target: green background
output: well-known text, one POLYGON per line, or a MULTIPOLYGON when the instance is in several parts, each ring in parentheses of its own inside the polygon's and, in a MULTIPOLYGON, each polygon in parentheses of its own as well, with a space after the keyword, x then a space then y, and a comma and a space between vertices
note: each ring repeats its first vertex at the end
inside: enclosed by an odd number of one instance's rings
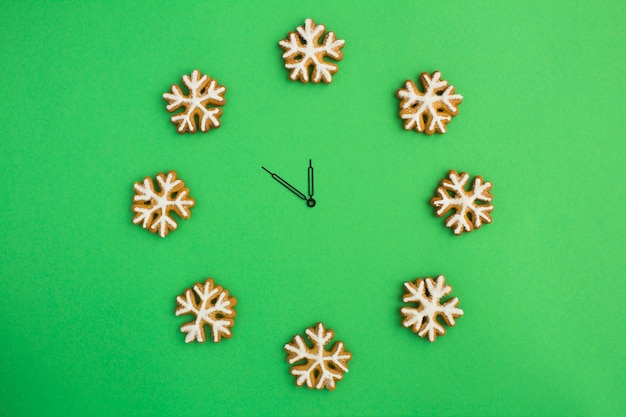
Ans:
POLYGON ((0 18, 0 76, 4 109, 0 116, 0 160, 2 221, 0 244, 0 416, 88 416, 355 415, 363 416, 530 415, 619 416, 626 409, 624 283, 626 235, 624 174, 626 2, 620 1, 437 2, 203 1, 145 3, 108 1, 96 2, 15 2, 4 5, 0 18), (324 321, 353 354, 349 372, 333 392, 296 388, 282 346, 317 321, 324 321), (188 319, 173 316, 177 294, 210 276, 239 299, 233 338, 218 344, 186 344, 178 327, 188 319), (346 41, 343 59, 331 85, 290 83, 277 43, 310 16, 346 41), (191 216, 164 240, 131 223, 132 183, 170 169, 176 170, 198 202, 191 216), (404 281, 444 273, 466 315, 432 345, 401 326, 399 310, 404 281), (493 224, 457 238, 427 203, 449 168, 480 175, 494 184, 493 224), (395 92, 406 81, 437 69, 465 98, 444 136, 403 131, 395 92), (160 96, 195 68, 209 74, 228 88, 221 128, 202 134, 179 136, 160 96), (315 165, 317 207, 310 209, 260 170, 263 164, 305 191, 308 159, 315 165))

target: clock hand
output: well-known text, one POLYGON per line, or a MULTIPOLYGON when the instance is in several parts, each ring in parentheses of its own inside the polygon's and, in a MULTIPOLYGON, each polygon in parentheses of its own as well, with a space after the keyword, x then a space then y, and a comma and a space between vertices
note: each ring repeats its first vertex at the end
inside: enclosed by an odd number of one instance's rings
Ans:
POLYGON ((305 195, 275 173, 273 173, 263 166, 262 169, 263 169, 270 174, 272 178, 282 185, 301 199, 307 201, 308 201, 305 195))
POLYGON ((309 197, 307 200, 307 205, 310 207, 314 207, 316 203, 317 202, 313 199, 314 191, 314 171, 312 166, 312 162, 313 161, 309 160, 308 177, 308 193, 309 197))

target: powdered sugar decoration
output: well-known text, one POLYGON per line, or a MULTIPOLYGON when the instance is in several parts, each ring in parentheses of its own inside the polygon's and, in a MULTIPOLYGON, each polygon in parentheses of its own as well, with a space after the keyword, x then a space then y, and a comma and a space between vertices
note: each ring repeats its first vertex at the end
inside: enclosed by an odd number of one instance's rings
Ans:
POLYGON ((414 129, 419 132, 424 132, 429 135, 435 132, 446 133, 446 126, 458 112, 458 106, 464 98, 459 94, 455 94, 455 88, 442 79, 440 71, 436 71, 431 74, 423 72, 420 77, 425 91, 421 93, 411 79, 405 82, 405 88, 397 91, 397 96, 400 100, 400 116, 404 121, 404 129, 409 130, 414 129))
POLYGON ((200 343, 205 342, 206 338, 204 327, 206 325, 210 326, 212 330, 212 340, 216 343, 220 342, 222 337, 228 338, 232 337, 231 328, 234 324, 234 320, 236 313, 233 308, 237 302, 236 298, 230 297, 228 291, 219 286, 215 286, 213 281, 210 277, 204 284, 200 283, 196 283, 192 290, 188 289, 181 295, 176 298, 178 307, 175 311, 176 316, 191 314, 196 318, 190 322, 183 324, 180 329, 182 333, 186 333, 185 343, 189 343, 196 340, 200 343))
POLYGON ((429 342, 435 342, 437 335, 445 335, 445 328, 437 321, 437 317, 441 316, 448 326, 455 326, 455 318, 461 317, 464 313, 461 309, 457 308, 458 298, 454 297, 441 304, 441 299, 450 293, 452 290, 451 286, 445 284, 445 277, 441 274, 434 282, 432 278, 420 278, 412 282, 407 282, 403 285, 407 291, 403 297, 403 301, 407 303, 417 303, 417 307, 401 307, 401 313, 403 316, 403 326, 409 328, 421 337, 428 337, 429 342))
POLYGON ((296 385, 301 386, 305 384, 310 388, 321 390, 325 387, 333 391, 336 387, 335 381, 343 378, 343 373, 348 372, 347 362, 352 358, 351 352, 345 351, 343 342, 336 342, 328 352, 323 348, 334 336, 334 331, 325 329, 324 323, 318 323, 315 327, 307 328, 305 332, 312 344, 312 348, 308 346, 300 335, 296 335, 291 343, 285 345, 284 349, 287 353, 287 360, 289 364, 297 364, 291 367, 291 374, 296 377, 296 385))
POLYGON ((492 204, 478 204, 492 201, 493 197, 489 191, 493 185, 489 182, 484 182, 481 176, 475 176, 471 191, 464 190, 470 176, 464 172, 459 175, 456 171, 452 170, 448 174, 449 179, 443 179, 436 191, 438 195, 431 199, 430 203, 436 208, 436 215, 440 217, 444 216, 447 212, 452 210, 455 212, 446 219, 446 226, 453 229, 455 235, 459 235, 464 232, 470 232, 474 229, 480 228, 483 223, 491 223, 492 219, 490 214, 493 210, 492 204))
POLYGON ((218 128, 220 124, 219 118, 223 112, 220 107, 206 107, 210 105, 223 106, 226 102, 223 96, 227 87, 217 85, 216 80, 212 79, 207 75, 201 75, 200 71, 194 70, 190 76, 186 75, 182 77, 183 84, 187 87, 189 94, 184 94, 180 87, 175 84, 171 86, 171 93, 167 93, 163 94, 163 99, 169 103, 166 107, 168 112, 173 112, 182 107, 183 111, 171 117, 171 122, 178 125, 177 131, 182 134, 186 132, 195 133, 197 120, 200 122, 200 130, 205 133, 212 127, 218 128))
POLYGON ((285 66, 290 72, 290 79, 294 81, 298 79, 305 84, 309 81, 309 67, 313 65, 312 80, 315 84, 321 81, 329 84, 332 80, 332 75, 339 70, 336 64, 325 61, 324 56, 339 62, 343 57, 341 50, 345 44, 345 40, 335 39, 335 33, 330 30, 320 44, 320 39, 325 30, 324 24, 316 25, 312 19, 307 18, 304 25, 296 28, 297 32, 289 32, 288 38, 279 42, 280 47, 285 51, 282 56, 285 61, 285 66))

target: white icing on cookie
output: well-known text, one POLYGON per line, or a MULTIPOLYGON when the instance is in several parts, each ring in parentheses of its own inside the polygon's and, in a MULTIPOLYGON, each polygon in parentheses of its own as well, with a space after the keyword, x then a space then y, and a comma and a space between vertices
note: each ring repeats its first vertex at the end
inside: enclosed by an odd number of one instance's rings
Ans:
POLYGON ((401 100, 400 107, 401 107, 400 116, 405 122, 403 127, 407 130, 415 129, 420 132, 425 132, 431 134, 436 131, 442 133, 446 133, 446 125, 458 111, 457 105, 464 99, 460 94, 454 94, 454 86, 448 86, 447 82, 441 80, 441 74, 438 70, 431 75, 425 72, 421 76, 422 83, 425 89, 424 93, 420 92, 412 80, 407 80, 405 84, 405 89, 398 90, 397 95, 401 100))
POLYGON ((191 134, 196 131, 195 120, 196 115, 200 120, 200 130, 205 133, 212 127, 220 127, 219 117, 223 111, 219 108, 206 108, 210 104, 222 106, 226 103, 223 95, 226 90, 225 86, 218 86, 217 82, 206 75, 200 76, 199 70, 194 70, 190 77, 187 75, 182 76, 183 82, 188 89, 189 94, 185 95, 178 85, 171 85, 172 92, 163 94, 163 98, 169 103, 166 107, 167 111, 172 112, 181 107, 186 109, 182 112, 171 117, 171 121, 179 126, 177 129, 179 133, 183 133, 188 130, 191 134))
POLYGON ((195 316, 195 320, 184 324, 180 327, 181 332, 187 333, 185 340, 186 344, 196 340, 202 344, 205 340, 204 325, 209 325, 212 330, 213 341, 217 343, 224 337, 230 338, 232 334, 230 329, 234 324, 235 313, 232 307, 236 304, 237 300, 233 297, 229 297, 228 292, 219 286, 214 286, 213 279, 207 279, 204 285, 199 283, 195 284, 193 289, 197 296, 194 296, 191 290, 188 288, 182 296, 178 296, 176 300, 179 306, 174 313, 178 316, 191 313, 195 316))
POLYGON ((313 82, 318 82, 322 80, 327 83, 332 82, 332 74, 336 73, 338 69, 336 64, 324 61, 322 57, 326 56, 338 61, 342 59, 341 48, 346 44, 344 40, 335 39, 335 32, 329 31, 321 44, 318 42, 325 30, 325 26, 321 24, 316 26, 312 19, 306 18, 304 26, 297 27, 297 33, 291 32, 288 39, 279 41, 280 47, 286 51, 282 56, 286 62, 285 67, 290 70, 290 77, 293 81, 299 78, 304 82, 309 82, 309 66, 313 64, 313 72, 312 74, 313 82))
POLYGON ((427 336, 430 342, 435 342, 437 335, 445 335, 445 328, 437 321, 437 317, 441 316, 449 326, 455 326, 455 318, 463 316, 464 311, 456 307, 458 303, 458 298, 454 297, 441 304, 441 299, 452 291, 451 287, 445 284, 445 279, 441 274, 434 282, 432 278, 418 279, 414 282, 406 282, 404 285, 407 291, 402 300, 407 303, 412 302, 418 303, 417 307, 402 307, 400 312, 404 315, 403 326, 411 329, 421 337, 427 336))
POLYGON ((446 226, 453 229, 455 235, 461 235, 464 231, 467 232, 480 228, 483 223, 491 223, 492 219, 490 214, 493 210, 493 205, 489 204, 479 204, 479 202, 491 202, 493 197, 489 191, 493 185, 488 181, 483 183, 483 179, 479 176, 475 177, 471 191, 465 191, 465 186, 469 178, 467 173, 460 174, 453 170, 449 172, 449 179, 442 180, 441 186, 437 188, 437 192, 438 196, 432 199, 431 203, 436 209, 436 215, 440 217, 444 215, 450 210, 454 210, 454 213, 446 221, 446 226), (454 194, 452 197, 449 193, 448 190, 454 194))
POLYGON ((195 200, 191 198, 187 198, 188 192, 181 180, 177 179, 175 171, 171 171, 165 176, 162 172, 156 176, 161 191, 156 191, 151 178, 147 177, 144 179, 143 184, 137 183, 134 184, 135 195, 133 198, 134 204, 132 209, 136 214, 133 219, 133 223, 137 224, 141 223, 143 228, 148 229, 153 232, 157 231, 161 237, 165 237, 169 231, 177 229, 177 223, 169 214, 173 209, 180 217, 185 219, 190 217, 190 208, 195 205, 195 200))
POLYGON ((326 351, 324 347, 333 338, 334 333, 325 329, 323 323, 318 323, 315 329, 309 327, 305 332, 314 347, 309 348, 300 335, 295 336, 292 343, 287 344, 284 348, 288 355, 288 363, 292 364, 302 361, 306 363, 291 367, 291 374, 296 377, 296 383, 299 387, 305 384, 310 388, 322 389, 326 387, 330 390, 335 389, 335 380, 343 379, 343 373, 348 372, 347 362, 352 358, 351 353, 343 350, 343 342, 336 342, 330 351, 326 351))

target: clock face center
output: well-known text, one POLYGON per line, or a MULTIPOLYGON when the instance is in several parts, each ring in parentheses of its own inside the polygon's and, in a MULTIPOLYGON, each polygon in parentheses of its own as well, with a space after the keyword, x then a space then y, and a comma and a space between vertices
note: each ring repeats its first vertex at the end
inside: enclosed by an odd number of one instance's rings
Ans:
POLYGON ((312 208, 313 207, 316 205, 316 201, 313 199, 311 198, 307 200, 307 206, 312 208))

